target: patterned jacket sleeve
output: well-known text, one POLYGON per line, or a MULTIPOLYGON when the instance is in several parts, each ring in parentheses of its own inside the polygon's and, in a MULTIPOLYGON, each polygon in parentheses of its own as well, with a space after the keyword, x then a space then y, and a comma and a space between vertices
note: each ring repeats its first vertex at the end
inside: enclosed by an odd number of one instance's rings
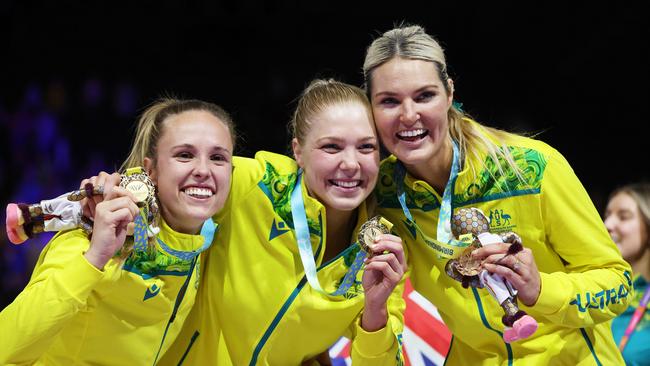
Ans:
POLYGON ((565 158, 556 151, 552 151, 542 185, 541 207, 546 240, 564 263, 565 270, 551 273, 541 273, 541 291, 538 301, 530 310, 543 316, 553 323, 579 328, 594 325, 611 319, 625 310, 628 304, 631 289, 630 266, 622 258, 617 248, 609 236, 599 215, 586 191, 565 158))
POLYGON ((87 301, 93 289, 107 273, 100 271, 86 260, 82 253, 89 247, 89 240, 80 229, 59 234, 44 248, 38 260, 29 283, 13 302, 0 313, 0 327, 2 331, 0 338, 0 364, 30 364, 37 360, 48 348, 57 334, 77 313, 87 307, 87 301))

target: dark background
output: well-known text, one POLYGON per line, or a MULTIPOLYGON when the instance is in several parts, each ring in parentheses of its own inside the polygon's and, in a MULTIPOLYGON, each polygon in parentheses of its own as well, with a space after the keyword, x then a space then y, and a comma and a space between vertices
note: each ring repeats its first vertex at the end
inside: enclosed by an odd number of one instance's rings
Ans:
MULTIPOLYGON (((449 2, 263 1, 214 2, 210 1, 118 1, 81 4, 65 1, 43 3, 0 1, 0 202, 36 202, 76 188, 80 180, 101 170, 114 170, 126 156, 133 137, 133 124, 144 107, 162 95, 204 99, 219 104, 234 115, 240 134, 238 154, 249 156, 259 149, 287 152, 288 142, 286 124, 298 93, 313 77, 334 77, 359 86, 362 82, 361 68, 366 47, 379 34, 402 21, 423 25, 445 47, 451 75, 455 82, 457 99, 466 111, 485 124, 519 132, 528 131, 552 145, 567 157, 600 211, 610 191, 620 184, 649 178, 647 126, 648 76, 648 13, 640 5, 576 3, 563 5, 543 3, 449 2)), ((0 309, 24 287, 39 251, 50 236, 44 235, 19 247, 10 245, 0 230, 0 309)))

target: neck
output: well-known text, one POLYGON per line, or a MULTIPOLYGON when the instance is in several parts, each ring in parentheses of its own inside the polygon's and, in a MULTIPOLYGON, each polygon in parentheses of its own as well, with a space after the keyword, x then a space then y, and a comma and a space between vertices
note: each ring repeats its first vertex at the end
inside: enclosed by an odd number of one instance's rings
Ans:
MULTIPOLYGON (((193 226, 191 223, 177 220, 168 220, 165 216, 167 215, 162 215, 162 218, 171 229, 176 232, 186 234, 195 235, 200 234, 203 223, 197 226, 195 222, 193 226)), ((186 220, 189 221, 191 220, 186 220)))
POLYGON ((445 188, 449 180, 453 159, 453 150, 450 139, 446 139, 444 144, 441 148, 440 151, 433 155, 426 163, 409 165, 405 164, 405 166, 409 173, 418 179, 424 180, 427 183, 442 196, 445 188))
POLYGON ((645 282, 650 282, 650 249, 644 251, 643 255, 635 261, 631 263, 631 266, 634 274, 640 275, 647 281, 645 282))
POLYGON ((330 260, 342 251, 349 246, 352 233, 356 224, 356 214, 357 210, 347 211, 343 211, 327 208, 326 211, 326 244, 323 262, 330 260))

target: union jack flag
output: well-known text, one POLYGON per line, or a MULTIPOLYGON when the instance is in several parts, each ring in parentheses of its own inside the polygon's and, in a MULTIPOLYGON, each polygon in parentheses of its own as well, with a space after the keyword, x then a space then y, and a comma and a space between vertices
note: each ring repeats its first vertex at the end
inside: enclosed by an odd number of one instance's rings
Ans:
MULTIPOLYGON (((405 286, 404 297, 406 302, 405 323, 403 334, 403 350, 406 365, 415 366, 442 366, 451 341, 451 333, 441 319, 436 307, 413 289, 408 278, 405 286)), ((349 339, 342 337, 330 348, 330 355, 333 366, 351 366, 350 351, 351 344, 349 339)))

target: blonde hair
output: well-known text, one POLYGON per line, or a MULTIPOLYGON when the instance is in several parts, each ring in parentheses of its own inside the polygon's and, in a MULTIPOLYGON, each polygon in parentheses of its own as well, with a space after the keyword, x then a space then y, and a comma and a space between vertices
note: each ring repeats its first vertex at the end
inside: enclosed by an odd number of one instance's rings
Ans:
POLYGON ((223 122, 228 129, 230 134, 233 147, 235 146, 236 138, 233 121, 230 115, 222 108, 215 104, 199 100, 183 100, 165 97, 158 100, 146 109, 141 116, 137 124, 133 146, 128 156, 119 170, 124 171, 129 168, 136 167, 143 167, 145 158, 156 160, 157 145, 163 130, 163 123, 168 117, 188 111, 205 111, 210 113, 223 122))
POLYGON ((313 117, 317 115, 329 107, 334 105, 354 103, 359 103, 365 108, 369 118, 372 122, 372 110, 368 99, 364 91, 360 88, 338 81, 331 79, 314 79, 302 93, 297 103, 297 106, 290 121, 289 128, 292 137, 297 139, 299 143, 303 143, 311 128, 313 117))
MULTIPOLYGON (((448 72, 444 51, 440 44, 421 27, 416 25, 410 26, 402 25, 386 32, 371 43, 367 50, 363 68, 365 88, 369 98, 371 98, 372 72, 378 67, 394 58, 400 58, 427 61, 433 63, 448 95, 453 92, 452 84, 448 72)), ((453 104, 448 111, 449 131, 452 138, 458 143, 461 156, 472 156, 484 166, 485 162, 481 158, 481 151, 487 151, 489 157, 498 168, 500 174, 504 174, 503 168, 498 159, 503 158, 506 163, 515 173, 520 181, 524 182, 522 171, 515 162, 510 151, 507 147, 507 142, 512 135, 511 133, 483 125, 475 125, 467 121, 472 118, 453 104), (496 143, 482 133, 479 128, 484 129, 496 143)), ((471 170, 476 174, 476 167, 470 166, 471 170)))

